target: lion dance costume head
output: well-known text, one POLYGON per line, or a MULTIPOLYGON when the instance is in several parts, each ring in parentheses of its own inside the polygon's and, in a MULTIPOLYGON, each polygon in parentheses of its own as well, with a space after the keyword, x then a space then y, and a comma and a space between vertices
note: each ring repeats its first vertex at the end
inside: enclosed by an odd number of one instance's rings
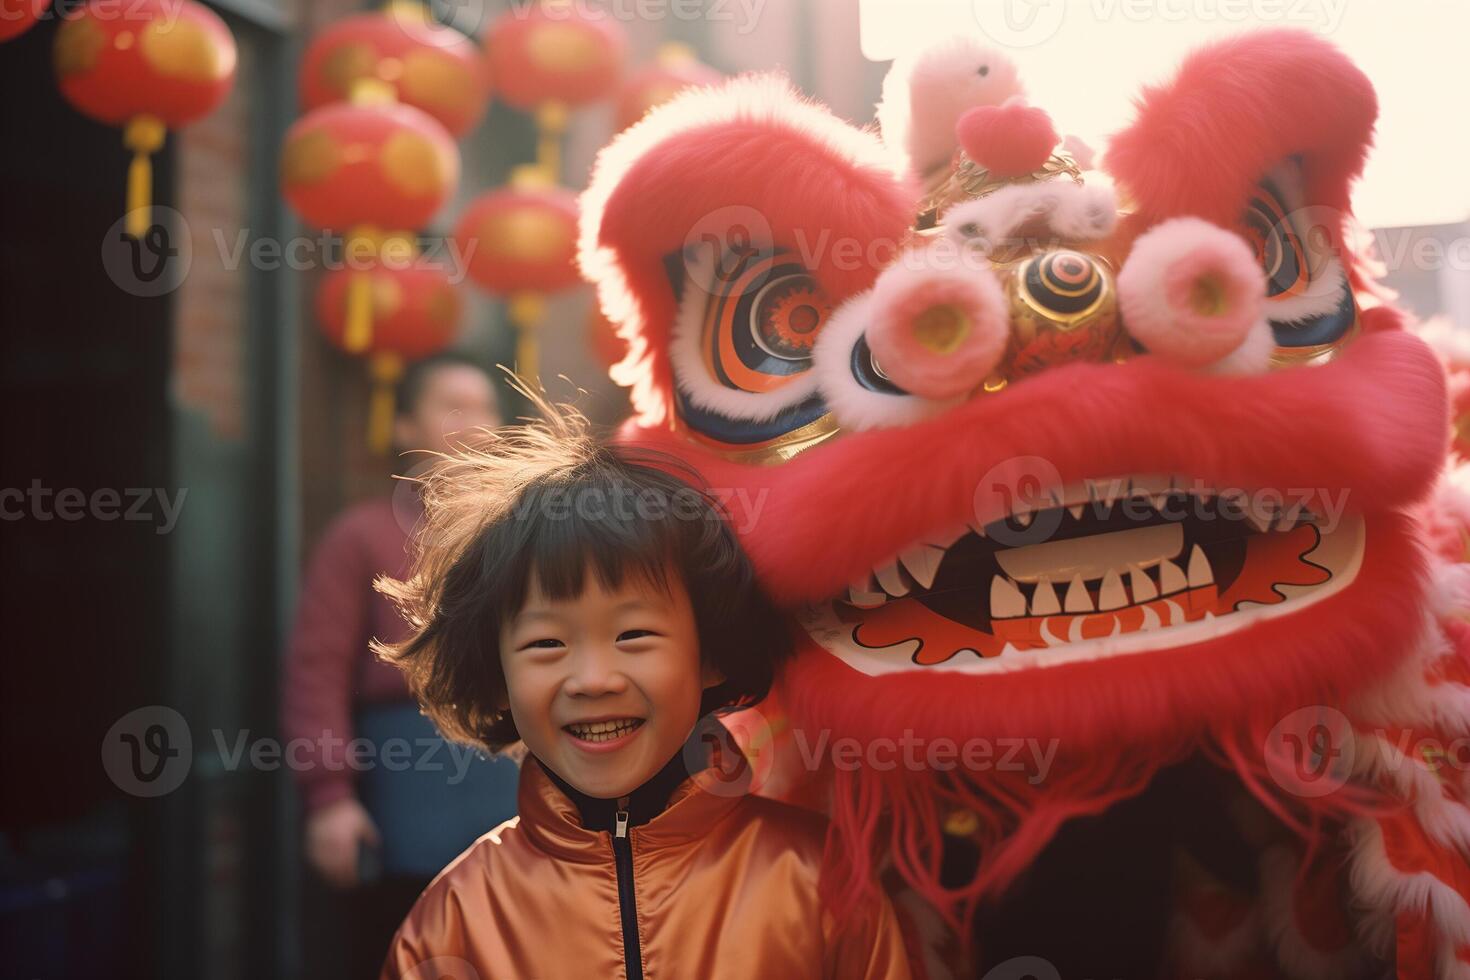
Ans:
MULTIPOLYGON (((1100 170, 1023 95, 1015 67, 996 53, 957 41, 893 69, 879 111, 882 134, 845 124, 774 77, 752 76, 678 97, 604 149, 584 202, 582 264, 630 350, 614 377, 632 387, 637 416, 620 435, 686 458, 726 500, 767 589, 792 612, 801 652, 780 683, 768 790, 821 801, 833 817, 832 846, 851 876, 834 890, 856 896, 880 869, 979 943, 956 943, 980 963, 1051 941, 1050 957, 1101 975, 1118 949, 1170 976, 1368 977, 1394 963, 1400 978, 1470 977, 1470 643, 1462 507, 1444 486, 1448 414, 1442 365, 1375 286, 1350 224, 1349 188, 1366 160, 1377 109, 1370 81, 1327 42, 1283 30, 1242 36, 1194 53, 1169 83, 1143 92, 1134 122, 1105 146, 1100 170), (1162 924, 1156 933, 1139 910, 1152 900, 1162 924)), ((931 928, 914 925, 915 961, 935 977, 945 969, 931 928)))

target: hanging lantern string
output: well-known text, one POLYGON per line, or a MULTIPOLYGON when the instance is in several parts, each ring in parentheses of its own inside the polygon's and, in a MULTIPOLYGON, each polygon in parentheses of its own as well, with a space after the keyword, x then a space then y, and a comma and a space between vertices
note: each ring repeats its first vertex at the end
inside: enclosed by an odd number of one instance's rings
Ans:
POLYGON ((536 123, 538 131, 537 165, 552 183, 558 182, 561 169, 561 144, 568 125, 569 111, 565 102, 550 100, 540 104, 536 112, 536 123))
POLYGON ((382 105, 396 103, 398 99, 397 89, 387 81, 373 77, 362 77, 354 80, 349 91, 349 101, 356 105, 382 105))
POLYGON ((129 121, 124 131, 124 146, 135 154, 128 169, 126 199, 126 233, 136 239, 141 239, 151 224, 152 176, 151 155, 161 149, 167 132, 163 123, 157 116, 142 114, 129 121))
POLYGON ((414 236, 407 232, 386 232, 372 225, 358 225, 349 230, 344 246, 346 259, 353 270, 347 286, 345 320, 342 344, 349 353, 360 354, 367 350, 372 342, 374 311, 374 278, 372 269, 359 267, 382 264, 391 267, 408 265, 418 256, 418 247, 414 236))
POLYGON ((391 448, 393 424, 396 412, 395 389, 403 374, 404 364, 401 356, 392 352, 379 352, 371 357, 370 368, 373 381, 368 424, 368 439, 371 450, 380 455, 388 452, 391 448))
POLYGON ((539 371, 539 329, 545 315, 545 299, 542 294, 531 292, 520 292, 512 295, 509 302, 509 317, 517 332, 515 356, 515 368, 517 375, 532 382, 537 382, 539 371))

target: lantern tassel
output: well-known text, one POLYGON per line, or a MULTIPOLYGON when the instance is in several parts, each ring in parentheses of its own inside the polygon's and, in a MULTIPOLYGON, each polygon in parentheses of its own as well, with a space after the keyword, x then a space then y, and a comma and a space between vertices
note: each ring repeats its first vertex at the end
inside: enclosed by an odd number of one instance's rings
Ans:
POLYGON ((396 411, 395 398, 395 387, 403 372, 403 360, 397 353, 381 352, 373 356, 370 365, 373 382, 368 421, 368 440, 370 449, 376 454, 385 454, 391 449, 393 425, 396 411))
POLYGON ((129 167, 127 179, 125 228, 128 235, 140 240, 151 225, 151 204, 153 179, 150 156, 162 147, 166 131, 163 121, 154 116, 144 114, 131 119, 124 130, 124 146, 135 153, 129 167))
POLYGON ((538 130, 537 164, 553 184, 558 180, 560 172, 561 141, 568 125, 569 111, 565 103, 552 100, 540 104, 536 112, 536 122, 538 130))
POLYGON ((510 298, 509 316, 517 331, 517 341, 515 355, 515 367, 517 375, 525 381, 534 385, 538 383, 539 367, 539 327, 545 312, 544 297, 536 293, 517 293, 510 298))
POLYGON ((352 274, 347 285, 343 346, 349 353, 362 353, 368 349, 372 335, 373 293, 371 272, 357 272, 352 274))

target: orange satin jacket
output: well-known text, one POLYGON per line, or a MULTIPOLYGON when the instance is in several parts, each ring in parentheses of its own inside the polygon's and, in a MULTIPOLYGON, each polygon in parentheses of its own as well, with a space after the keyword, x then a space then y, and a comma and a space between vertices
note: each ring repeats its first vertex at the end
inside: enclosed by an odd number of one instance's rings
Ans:
POLYGON ((639 961, 644 980, 708 980, 831 978, 835 980, 908 980, 910 973, 897 920, 886 899, 858 924, 839 933, 817 898, 826 824, 818 815, 761 797, 715 795, 686 778, 663 811, 642 825, 626 828, 626 842, 617 842, 631 858, 632 903, 624 901, 613 832, 585 829, 577 809, 530 756, 520 774, 519 815, 484 836, 441 873, 425 890, 394 938, 381 976, 386 980, 637 980, 639 961), (638 949, 630 963, 624 956, 623 905, 634 906, 638 949))

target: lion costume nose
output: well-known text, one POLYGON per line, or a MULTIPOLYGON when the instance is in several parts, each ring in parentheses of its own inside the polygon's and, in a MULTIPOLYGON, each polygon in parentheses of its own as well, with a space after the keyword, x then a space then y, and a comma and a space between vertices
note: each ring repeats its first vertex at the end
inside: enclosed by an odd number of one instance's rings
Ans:
POLYGON ((938 252, 934 267, 924 267, 911 256, 883 273, 873 289, 873 320, 868 329, 868 343, 879 369, 892 381, 911 393, 934 399, 948 399, 1032 374, 1051 366, 1078 360, 1102 361, 1112 357, 1121 335, 1113 280, 1103 259, 1073 249, 1053 249, 995 269, 938 252))
POLYGON ((1005 296, 989 269, 961 268, 910 268, 906 260, 880 275, 873 292, 873 319, 866 337, 877 368, 893 382, 911 393, 939 400, 963 396, 984 382, 999 365, 1009 344, 1005 296))
POLYGON ((1266 279, 1249 245, 1241 237, 1196 218, 1178 218, 1162 223, 1137 239, 1119 277, 1119 290, 1127 331, 1149 351, 1189 367, 1201 367, 1217 361, 1239 348, 1262 318, 1266 297, 1266 279))

